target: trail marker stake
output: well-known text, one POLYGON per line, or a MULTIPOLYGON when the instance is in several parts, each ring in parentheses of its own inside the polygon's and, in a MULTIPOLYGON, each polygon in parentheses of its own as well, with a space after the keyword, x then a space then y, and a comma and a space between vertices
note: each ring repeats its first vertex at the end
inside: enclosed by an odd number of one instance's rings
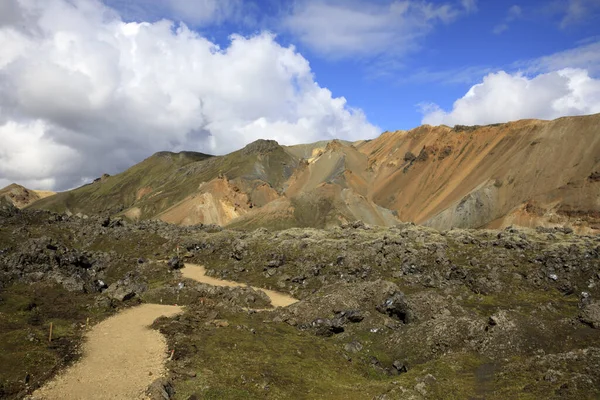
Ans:
POLYGON ((52 338, 53 324, 51 321, 49 331, 49 342, 53 341, 52 340, 52 338))

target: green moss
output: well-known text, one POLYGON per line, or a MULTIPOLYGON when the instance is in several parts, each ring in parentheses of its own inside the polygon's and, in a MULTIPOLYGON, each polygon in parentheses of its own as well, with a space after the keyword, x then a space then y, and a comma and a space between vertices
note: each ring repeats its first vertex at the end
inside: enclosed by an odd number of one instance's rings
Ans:
POLYGON ((208 400, 217 400, 226 399, 237 400, 256 399, 260 399, 264 397, 255 395, 250 392, 246 390, 242 390, 234 388, 210 388, 202 392, 200 398, 208 400))
POLYGON ((526 316, 533 311, 540 311, 540 306, 551 305, 553 311, 548 311, 546 317, 555 316, 551 319, 574 317, 578 314, 578 299, 575 295, 566 296, 555 289, 549 290, 518 290, 508 293, 499 293, 487 295, 482 295, 472 294, 462 302, 463 305, 476 311, 484 316, 488 316, 501 309, 509 309, 518 310, 526 316))
POLYGON ((186 348, 191 350, 184 357, 191 370, 198 371, 199 376, 178 383, 176 399, 185 399, 193 393, 204 399, 209 399, 222 394, 230 395, 234 398, 306 398, 356 399, 369 398, 385 391, 390 382, 389 376, 375 381, 370 367, 363 363, 347 361, 333 340, 323 339, 281 323, 263 323, 262 315, 224 314, 219 317, 228 320, 229 326, 220 328, 204 327, 186 336, 186 348))
POLYGON ((42 383, 56 372, 58 368, 76 359, 75 347, 81 342, 86 319, 90 317, 94 320, 102 319, 110 314, 110 310, 93 308, 93 296, 69 293, 60 286, 40 283, 30 285, 20 284, 7 287, 1 292, 0 311, 0 365, 11 368, 0 368, 0 385, 8 397, 24 389, 26 374, 30 375, 30 386, 34 387, 42 383), (48 342, 50 322, 53 328, 52 342, 48 342))
POLYGON ((412 386, 422 380, 429 374, 434 378, 427 382, 426 390, 429 398, 435 399, 439 398, 460 400, 459 399, 475 398, 479 395, 486 399, 491 393, 492 388, 487 386, 487 381, 478 374, 478 370, 482 365, 486 365, 489 361, 479 355, 472 353, 453 353, 441 357, 423 364, 414 366, 408 373, 401 376, 401 383, 407 383, 412 386))

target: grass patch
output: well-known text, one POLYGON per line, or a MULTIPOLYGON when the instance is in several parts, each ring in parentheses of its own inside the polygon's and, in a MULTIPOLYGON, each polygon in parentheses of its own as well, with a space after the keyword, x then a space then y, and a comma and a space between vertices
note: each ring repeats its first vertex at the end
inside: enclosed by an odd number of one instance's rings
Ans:
MULTIPOLYGON (((228 327, 215 328, 198 321, 196 326, 187 330, 181 362, 199 375, 195 378, 186 379, 177 383, 176 399, 185 399, 194 394, 200 399, 229 398, 251 399, 256 398, 317 398, 340 399, 365 399, 386 392, 393 378, 382 375, 375 380, 372 368, 365 363, 347 360, 334 340, 324 339, 307 332, 302 332, 284 323, 265 323, 263 314, 224 314, 218 317, 228 321, 228 327)), ((175 339, 166 330, 171 342, 175 339)), ((175 347, 177 353, 177 343, 170 343, 175 347)))
POLYGON ((11 368, 0 368, 0 397, 12 398, 24 390, 26 377, 29 376, 29 388, 34 389, 57 372, 58 368, 73 362, 77 357, 76 348, 81 343, 84 325, 88 316, 93 322, 109 316, 112 310, 94 308, 92 296, 72 293, 57 285, 36 283, 31 285, 19 284, 3 289, 0 293, 0 365, 11 368), (52 342, 48 342, 49 328, 51 322, 53 326, 52 342))

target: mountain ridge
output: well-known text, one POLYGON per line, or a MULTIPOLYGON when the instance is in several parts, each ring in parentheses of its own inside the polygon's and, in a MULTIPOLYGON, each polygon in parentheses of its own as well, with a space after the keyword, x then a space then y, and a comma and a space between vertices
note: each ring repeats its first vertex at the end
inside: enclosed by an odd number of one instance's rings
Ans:
POLYGON ((62 212, 103 213, 126 216, 131 219, 159 219, 176 224, 191 225, 200 223, 239 226, 249 229, 258 227, 333 226, 360 219, 370 224, 391 226, 401 221, 413 222, 441 229, 503 227, 514 224, 530 227, 568 225, 582 233, 600 230, 600 180, 589 178, 600 172, 600 115, 565 117, 550 121, 532 119, 480 126, 436 126, 424 125, 408 131, 386 131, 375 139, 352 142, 333 140, 284 147, 272 140, 258 140, 228 155, 213 156, 192 152, 159 152, 120 174, 92 184, 37 201, 29 207, 62 212))

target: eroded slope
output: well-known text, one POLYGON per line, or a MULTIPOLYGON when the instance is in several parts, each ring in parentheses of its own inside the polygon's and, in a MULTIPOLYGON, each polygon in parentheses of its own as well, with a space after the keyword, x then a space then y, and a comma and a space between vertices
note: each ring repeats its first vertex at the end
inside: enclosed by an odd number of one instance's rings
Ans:
MULTIPOLYGON (((389 132, 374 140, 360 145, 359 150, 368 155, 370 165, 375 173, 370 192, 375 203, 398 212, 399 218, 444 229, 452 227, 481 227, 511 214, 528 202, 534 202, 543 209, 564 211, 563 218, 553 224, 567 223, 586 229, 597 228, 597 213, 599 209, 600 181, 593 178, 600 168, 600 114, 582 117, 571 117, 550 121, 529 120, 479 127, 436 127, 424 126, 408 132, 389 132)), ((526 224, 530 226, 552 224, 550 220, 533 216, 526 224)), ((516 217, 506 221, 521 222, 516 217)))

